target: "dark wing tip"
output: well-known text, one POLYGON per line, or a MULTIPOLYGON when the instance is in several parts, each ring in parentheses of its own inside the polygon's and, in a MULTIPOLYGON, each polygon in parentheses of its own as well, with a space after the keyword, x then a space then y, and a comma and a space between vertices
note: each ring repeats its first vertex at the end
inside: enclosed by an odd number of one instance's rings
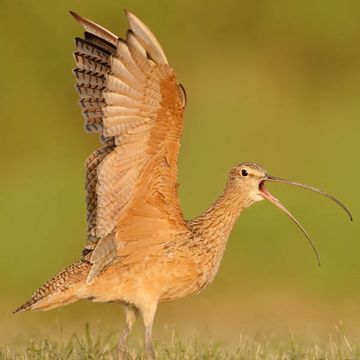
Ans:
POLYGON ((26 303, 22 305, 12 312, 15 316, 15 314, 23 312, 27 310, 27 306, 28 304, 26 303))
POLYGON ((78 22, 82 25, 85 26, 89 21, 90 23, 90 21, 76 13, 70 10, 69 11, 70 15, 78 22))
POLYGON ((127 9, 122 10, 124 11, 125 16, 129 19, 131 17, 136 17, 136 15, 127 9))
POLYGON ((69 10, 69 14, 75 19, 78 21, 80 21, 82 19, 81 16, 71 10, 69 10))

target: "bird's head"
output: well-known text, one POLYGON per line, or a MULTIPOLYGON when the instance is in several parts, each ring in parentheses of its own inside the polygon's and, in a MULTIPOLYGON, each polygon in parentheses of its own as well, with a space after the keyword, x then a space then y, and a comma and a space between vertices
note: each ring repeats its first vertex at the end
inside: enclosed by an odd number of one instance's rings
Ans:
POLYGON ((318 193, 330 199, 340 206, 349 216, 352 222, 352 216, 349 210, 337 199, 331 195, 311 186, 296 182, 291 181, 268 174, 266 170, 259 164, 250 162, 245 162, 234 167, 231 171, 229 180, 232 184, 232 186, 241 191, 242 197, 246 197, 246 202, 247 206, 264 199, 267 199, 284 212, 294 221, 308 239, 316 254, 319 265, 320 263, 318 254, 314 244, 305 230, 294 216, 281 204, 279 200, 269 193, 265 186, 265 182, 273 182, 284 183, 304 188, 318 193))
POLYGON ((261 193, 260 185, 264 180, 266 178, 267 174, 266 170, 260 165, 256 163, 246 162, 238 165, 233 168, 230 173, 230 179, 231 185, 245 197, 247 201, 246 202, 247 205, 263 200, 264 198, 261 193))

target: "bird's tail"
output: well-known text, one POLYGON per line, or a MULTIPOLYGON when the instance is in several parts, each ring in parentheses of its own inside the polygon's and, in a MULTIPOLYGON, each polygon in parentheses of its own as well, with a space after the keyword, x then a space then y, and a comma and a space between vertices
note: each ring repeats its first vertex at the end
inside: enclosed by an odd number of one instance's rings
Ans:
POLYGON ((83 260, 79 260, 66 268, 49 280, 41 287, 35 291, 35 292, 29 300, 13 312, 16 313, 31 310, 43 310, 45 311, 60 306, 72 303, 79 299, 76 295, 78 289, 84 285, 91 265, 87 262, 83 260))

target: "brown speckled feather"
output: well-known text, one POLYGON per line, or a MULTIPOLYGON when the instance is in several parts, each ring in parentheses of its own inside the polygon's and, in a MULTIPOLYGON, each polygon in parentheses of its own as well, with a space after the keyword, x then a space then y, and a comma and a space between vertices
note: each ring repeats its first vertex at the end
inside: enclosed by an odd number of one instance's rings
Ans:
POLYGON ((94 152, 86 161, 86 180, 88 219, 88 243, 85 248, 84 255, 93 264, 88 279, 89 284, 103 268, 118 255, 126 263, 136 261, 153 252, 171 239, 172 234, 187 229, 179 206, 177 192, 177 159, 182 128, 182 116, 185 105, 185 96, 183 88, 178 84, 174 70, 167 63, 166 56, 152 33, 134 14, 126 12, 130 25, 125 41, 96 24, 75 14, 72 15, 86 28, 85 39, 76 39, 77 50, 74 55, 77 67, 74 71, 87 131, 99 131, 103 137, 107 138, 108 144, 103 148, 94 152))
MULTIPOLYGON (((29 300, 13 312, 16 313, 31 309, 41 309, 41 302, 45 303, 48 297, 53 297, 57 296, 61 298, 62 293, 66 292, 69 288, 79 282, 83 281, 84 277, 89 271, 90 264, 87 261, 79 260, 66 268, 62 271, 50 279, 38 289, 34 292, 32 296, 29 300)), ((62 302, 58 298, 58 302, 54 302, 54 305, 62 302)), ((68 297, 65 296, 67 302, 70 302, 68 297)))

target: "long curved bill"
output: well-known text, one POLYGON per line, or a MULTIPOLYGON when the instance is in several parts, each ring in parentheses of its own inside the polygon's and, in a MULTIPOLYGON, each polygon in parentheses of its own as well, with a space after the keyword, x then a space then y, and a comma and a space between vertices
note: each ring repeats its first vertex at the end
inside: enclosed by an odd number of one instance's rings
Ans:
POLYGON ((349 210, 337 199, 331 195, 313 187, 281 178, 270 175, 266 175, 264 179, 260 183, 259 188, 261 196, 267 199, 271 202, 281 210, 287 214, 290 218, 300 229, 306 237, 310 244, 313 249, 317 259, 318 264, 320 267, 320 260, 318 252, 316 247, 314 243, 306 231, 294 216, 281 204, 279 200, 270 194, 265 187, 265 181, 277 182, 284 183, 297 186, 319 193, 324 196, 330 199, 340 206, 349 216, 351 221, 353 220, 352 216, 349 210))

